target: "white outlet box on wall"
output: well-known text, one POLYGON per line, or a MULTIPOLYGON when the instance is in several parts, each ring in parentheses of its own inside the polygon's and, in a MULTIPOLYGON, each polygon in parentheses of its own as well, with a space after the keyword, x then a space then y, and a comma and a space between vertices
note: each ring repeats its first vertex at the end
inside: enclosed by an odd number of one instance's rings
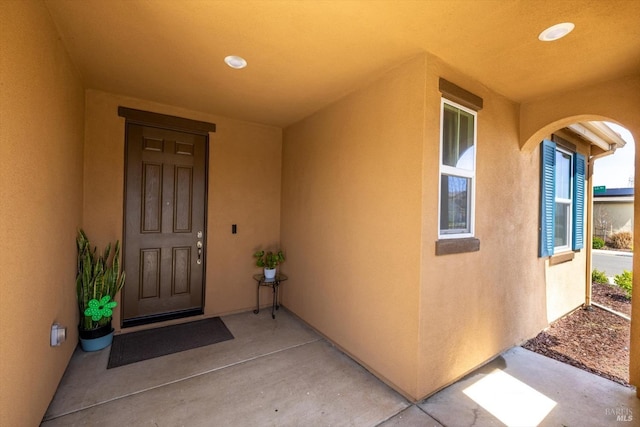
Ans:
POLYGON ((66 339, 66 334, 67 328, 57 323, 54 323, 51 328, 50 343, 51 346, 58 346, 62 344, 66 339))

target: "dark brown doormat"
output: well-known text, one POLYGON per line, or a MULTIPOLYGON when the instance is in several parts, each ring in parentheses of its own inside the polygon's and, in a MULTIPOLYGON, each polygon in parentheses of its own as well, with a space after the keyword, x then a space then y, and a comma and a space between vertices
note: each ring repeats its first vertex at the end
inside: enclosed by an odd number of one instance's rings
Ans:
POLYGON ((107 369, 113 368, 141 361, 233 339, 234 337, 219 317, 209 318, 209 319, 118 335, 114 336, 107 369))

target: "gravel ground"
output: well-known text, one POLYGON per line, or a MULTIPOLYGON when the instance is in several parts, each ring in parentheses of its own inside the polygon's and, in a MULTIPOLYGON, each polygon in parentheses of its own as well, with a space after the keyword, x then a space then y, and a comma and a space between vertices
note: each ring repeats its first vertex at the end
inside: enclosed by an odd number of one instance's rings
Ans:
MULTIPOLYGON (((589 309, 581 308, 552 323, 547 329, 525 343, 522 347, 628 386, 629 372, 630 321, 592 305, 589 309)), ((625 293, 616 286, 594 283, 592 289, 593 301, 599 304, 630 316, 631 312, 631 302, 625 298, 625 293)))

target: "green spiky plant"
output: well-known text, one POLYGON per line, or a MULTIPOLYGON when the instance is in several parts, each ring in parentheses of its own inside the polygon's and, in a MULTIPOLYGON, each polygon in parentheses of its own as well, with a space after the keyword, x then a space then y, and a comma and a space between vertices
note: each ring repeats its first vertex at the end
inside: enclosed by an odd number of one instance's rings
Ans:
POLYGON ((115 295, 124 287, 125 277, 125 272, 120 269, 120 243, 116 241, 113 254, 111 258, 111 243, 107 245, 102 255, 96 255, 97 247, 92 249, 89 241, 84 231, 79 229, 77 239, 77 246, 78 252, 76 285, 80 320, 79 329, 87 331, 108 325, 112 317, 112 309, 116 306, 115 295))

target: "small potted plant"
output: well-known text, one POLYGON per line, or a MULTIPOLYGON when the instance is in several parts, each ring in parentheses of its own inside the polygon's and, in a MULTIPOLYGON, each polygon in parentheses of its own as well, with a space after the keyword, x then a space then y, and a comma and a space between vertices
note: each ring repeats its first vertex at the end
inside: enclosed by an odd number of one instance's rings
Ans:
POLYGON ((84 231, 80 228, 77 238, 78 259, 76 283, 77 295, 80 320, 78 327, 82 349, 86 351, 97 351, 110 345, 113 338, 113 329, 111 325, 113 310, 117 304, 114 300, 115 296, 123 287, 125 280, 125 274, 120 268, 120 244, 117 240, 111 258, 111 243, 107 245, 102 255, 96 255, 97 247, 92 249, 89 241, 84 231))
POLYGON ((274 279, 276 274, 276 267, 280 264, 286 260, 282 251, 282 249, 275 253, 270 251, 266 252, 262 250, 253 254, 257 259, 256 266, 264 268, 264 272, 265 280, 269 281, 274 279))

